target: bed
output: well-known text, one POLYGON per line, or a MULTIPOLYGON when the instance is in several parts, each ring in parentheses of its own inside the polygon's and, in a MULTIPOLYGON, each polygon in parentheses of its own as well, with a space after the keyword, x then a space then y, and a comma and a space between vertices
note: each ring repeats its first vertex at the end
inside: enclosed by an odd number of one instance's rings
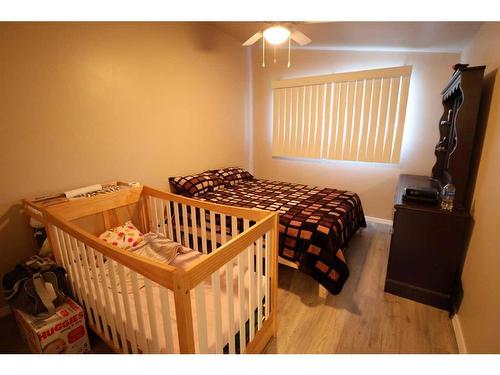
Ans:
MULTIPOLYGON (((279 256, 296 265, 298 269, 312 277, 334 295, 340 293, 345 282, 349 276, 349 270, 344 256, 344 252, 350 240, 359 228, 367 227, 360 198, 354 192, 291 183, 258 179, 248 174, 234 184, 223 184, 196 195, 196 199, 225 205, 274 211, 279 212, 279 256)), ((170 177, 171 189, 182 194, 187 192, 178 190, 179 185, 173 184, 174 180, 170 177)), ((215 171, 208 171, 204 173, 218 173, 215 171)), ((221 179, 228 178, 221 173, 221 179)))

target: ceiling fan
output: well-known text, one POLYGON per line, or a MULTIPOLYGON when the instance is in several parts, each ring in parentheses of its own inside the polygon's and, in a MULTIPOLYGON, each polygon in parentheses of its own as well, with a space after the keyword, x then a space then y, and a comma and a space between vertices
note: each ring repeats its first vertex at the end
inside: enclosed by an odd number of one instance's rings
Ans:
POLYGON ((265 67, 265 43, 267 42, 274 46, 274 62, 276 62, 276 46, 283 43, 288 40, 288 68, 290 64, 291 39, 301 46, 309 44, 312 40, 295 28, 295 26, 291 23, 272 23, 264 29, 257 32, 242 44, 244 46, 251 46, 261 39, 262 39, 263 57, 262 66, 265 67))

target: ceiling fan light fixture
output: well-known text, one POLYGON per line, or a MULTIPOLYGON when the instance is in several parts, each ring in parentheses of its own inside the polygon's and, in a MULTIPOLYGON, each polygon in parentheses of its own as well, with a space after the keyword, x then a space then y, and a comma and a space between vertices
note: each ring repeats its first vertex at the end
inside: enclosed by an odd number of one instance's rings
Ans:
POLYGON ((286 27, 280 26, 272 26, 263 31, 263 35, 266 41, 271 44, 274 45, 280 44, 287 40, 290 36, 290 29, 289 31, 286 27))

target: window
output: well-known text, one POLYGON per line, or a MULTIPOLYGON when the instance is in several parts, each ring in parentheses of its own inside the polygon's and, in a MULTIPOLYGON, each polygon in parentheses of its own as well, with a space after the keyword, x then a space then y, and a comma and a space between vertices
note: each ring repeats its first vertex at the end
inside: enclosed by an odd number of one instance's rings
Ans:
POLYGON ((411 66, 400 67, 353 72, 278 81, 273 81, 273 156, 389 163, 399 163, 411 71, 411 66))

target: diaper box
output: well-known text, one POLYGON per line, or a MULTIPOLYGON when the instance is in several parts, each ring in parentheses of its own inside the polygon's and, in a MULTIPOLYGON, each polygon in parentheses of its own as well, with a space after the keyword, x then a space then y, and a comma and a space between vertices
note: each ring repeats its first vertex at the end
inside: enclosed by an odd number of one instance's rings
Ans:
POLYGON ((58 307, 53 315, 45 319, 36 318, 17 309, 13 309, 19 328, 30 348, 33 353, 65 353, 72 354, 89 352, 90 348, 83 309, 71 299, 67 298, 63 304, 58 307))

